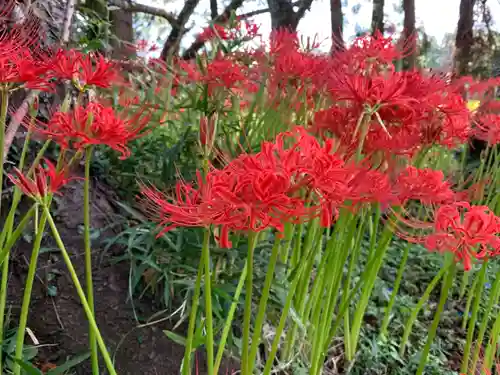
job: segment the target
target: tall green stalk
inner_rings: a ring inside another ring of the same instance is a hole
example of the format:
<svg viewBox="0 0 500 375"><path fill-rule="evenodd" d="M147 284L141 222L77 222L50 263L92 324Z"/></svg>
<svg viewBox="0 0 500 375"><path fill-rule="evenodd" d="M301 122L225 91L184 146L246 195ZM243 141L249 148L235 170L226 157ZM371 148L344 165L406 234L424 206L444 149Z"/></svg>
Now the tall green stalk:
<svg viewBox="0 0 500 375"><path fill-rule="evenodd" d="M186 337L186 342L184 358L182 364L182 375L191 375L191 356L193 348L193 342L196 323L197 312L199 304L199 300L201 292L201 281L204 268L204 263L202 259L200 259L197 275L194 288L192 303L189 321L187 339ZM207 228L206 231L210 231Z"/></svg>
<svg viewBox="0 0 500 375"><path fill-rule="evenodd" d="M25 334L32 292L38 262L38 258L41 245L47 220L47 214L43 212L38 226L33 246L27 277L24 284L24 292L16 340L15 358L21 360L22 360ZM14 375L21 375L21 367L17 362L14 366Z"/></svg>
<svg viewBox="0 0 500 375"><path fill-rule="evenodd" d="M261 333L266 313L267 304L269 297L272 284L274 277L274 273L281 247L281 240L278 235L275 235L275 241L272 248L271 255L268 266L264 283L264 288L259 303L256 319L254 325L254 330L251 341L250 352L248 360L249 362L249 374L252 374L261 336Z"/></svg>
<svg viewBox="0 0 500 375"><path fill-rule="evenodd" d="M258 234L250 231L248 238L247 267L246 290L243 326L242 349L242 370L241 368L242 375L250 375L250 368L249 357L251 320L252 312L253 279L253 271L254 253L257 242Z"/></svg>
<svg viewBox="0 0 500 375"><path fill-rule="evenodd" d="M412 244L408 242L405 247L404 251L397 274L396 279L394 283L394 287L387 306L384 317L381 327L380 332L380 337L387 337L387 333L391 315L399 290L408 258L411 245Z"/></svg>
<svg viewBox="0 0 500 375"><path fill-rule="evenodd" d="M78 294L88 320L89 321L91 330L95 333L96 340L107 369L110 375L117 375L117 373L103 339L97 326L94 316L86 298L85 293L81 285L69 255L64 245L48 207L44 206L44 212L57 245L60 250Z"/></svg>
<svg viewBox="0 0 500 375"><path fill-rule="evenodd" d="M361 296L356 308L353 318L351 336L351 347L350 360L352 360L356 351L364 315L379 271L382 265L393 236L394 228L390 224L385 227L378 244L378 248L374 254L375 262L373 266L365 269L361 277L364 281Z"/></svg>
<svg viewBox="0 0 500 375"><path fill-rule="evenodd" d="M412 331L413 325L417 318L420 311L429 298L432 292L443 277L448 269L451 267L451 263L449 266L443 267L441 269L435 276L431 282L427 287L419 301L412 311L410 317L405 325L403 336L400 345L400 355L403 356L405 351L406 345L408 343L409 337Z"/></svg>
<svg viewBox="0 0 500 375"><path fill-rule="evenodd" d="M472 310L471 318L469 320L467 332L466 342L463 353L461 368L461 373L465 373L468 369L469 362L470 352L472 346L476 323L477 319L482 295L485 282L488 265L487 259L483 264L478 276L479 281L474 294L475 296L474 304Z"/></svg>
<svg viewBox="0 0 500 375"><path fill-rule="evenodd" d="M431 347L437 332L438 327L444 307L448 298L449 292L453 285L454 276L455 274L456 264L454 261L449 269L442 288L439 303L436 312L435 312L433 321L429 330L427 340L423 350L420 357L420 362L417 371L416 375L423 375Z"/></svg>
<svg viewBox="0 0 500 375"><path fill-rule="evenodd" d="M230 307L219 342L219 345L215 362L214 367L214 374L217 374L221 364L225 346L229 332L232 326L233 317L236 310L243 287L246 279L247 269L247 264L245 264L240 277L233 299L233 301Z"/></svg>
<svg viewBox="0 0 500 375"><path fill-rule="evenodd" d="M476 374L476 370L484 338L486 332L493 308L498 302L500 294L500 269L496 274L495 278L486 308L485 309L481 323L479 329L478 335L475 344L476 346L473 354L472 363L472 370L471 374Z"/></svg>
<svg viewBox="0 0 500 375"><path fill-rule="evenodd" d="M1 205L3 190L3 173L4 167L3 169L5 155L4 154L5 132L7 124L6 122L7 118L8 107L9 101L9 91L4 87L0 89L0 101L1 99L0 108L0 214L1 212Z"/></svg>
<svg viewBox="0 0 500 375"><path fill-rule="evenodd" d="M92 265L92 254L90 232L90 167L93 148L89 146L86 150L85 165L84 196L83 208L84 212L84 237L85 259L85 274L87 298L91 312L95 315L95 310L93 284ZM99 361L97 343L95 335L92 329L89 329L89 344L91 356L92 375L99 375Z"/></svg>
<svg viewBox="0 0 500 375"><path fill-rule="evenodd" d="M1 206L3 190L3 175L4 153L5 134L8 105L9 94L5 87L0 92L0 101L1 99L0 108L0 214L1 212ZM7 260L2 267L2 275L0 295L0 312L1 316L0 321L0 343L3 343L4 329L4 319L6 300L9 261ZM0 345L0 372L3 367L2 359L2 351ZM5 230L4 226L3 230Z"/></svg>
<svg viewBox="0 0 500 375"><path fill-rule="evenodd" d="M276 358L279 346L289 313L293 304L294 297L297 286L301 278L302 273L305 267L305 262L302 263L297 266L297 271L294 275L293 281L288 289L288 293L281 315L280 320L276 329L275 334L273 341L271 345L271 349L268 355L262 375L270 375L274 363Z"/></svg>
<svg viewBox="0 0 500 375"><path fill-rule="evenodd" d="M483 362L483 367L487 369L491 369L497 351L497 347L498 337L500 333L500 314L497 313L495 322L491 330L488 344L485 351Z"/></svg>
<svg viewBox="0 0 500 375"><path fill-rule="evenodd" d="M202 252L202 257L204 265L204 284L205 306L205 313L206 317L205 321L206 327L206 343L208 375L213 375L214 359L214 349L213 326L212 303L211 281L211 277L210 273L211 269L210 264L210 230L206 229L204 236Z"/></svg>

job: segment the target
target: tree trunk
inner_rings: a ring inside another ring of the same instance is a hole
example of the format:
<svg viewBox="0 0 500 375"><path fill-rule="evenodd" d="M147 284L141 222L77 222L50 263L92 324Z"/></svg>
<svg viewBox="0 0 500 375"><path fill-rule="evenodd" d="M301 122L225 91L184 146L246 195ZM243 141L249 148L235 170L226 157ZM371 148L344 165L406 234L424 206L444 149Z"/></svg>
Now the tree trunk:
<svg viewBox="0 0 500 375"><path fill-rule="evenodd" d="M217 0L210 0L210 1L211 19L214 20L218 17L218 7Z"/></svg>
<svg viewBox="0 0 500 375"><path fill-rule="evenodd" d="M381 33L385 32L384 31L384 0L374 0L373 2L372 21L371 25L372 33L374 33L378 31Z"/></svg>
<svg viewBox="0 0 500 375"><path fill-rule="evenodd" d="M465 75L470 73L469 64L471 60L471 49L473 42L473 11L475 3L475 0L461 0L460 6L459 19L457 27L457 31L455 45L456 49L455 60L455 73L459 75Z"/></svg>
<svg viewBox="0 0 500 375"><path fill-rule="evenodd" d="M330 0L331 23L332 41L332 48L331 52L333 53L339 50L344 49L343 30L343 17L341 0Z"/></svg>
<svg viewBox="0 0 500 375"><path fill-rule="evenodd" d="M416 29L415 22L416 24L415 9L415 0L403 0L404 18L404 49L409 51L409 53L405 60L405 64L407 69L412 69L416 66L417 54L417 40Z"/></svg>
<svg viewBox="0 0 500 375"><path fill-rule="evenodd" d="M217 18L211 21L215 22L223 21L228 20L234 10L234 12L243 5L244 0L231 0L231 2L227 5L222 14L218 15ZM199 50L204 46L204 41L197 39L193 43L183 54L183 59L189 60L194 58Z"/></svg>
<svg viewBox="0 0 500 375"><path fill-rule="evenodd" d="M297 28L299 19L298 21L296 14L290 1L286 0L268 0L271 18L271 25L273 30L286 29L292 32L295 32Z"/></svg>
<svg viewBox="0 0 500 375"><path fill-rule="evenodd" d="M112 41L112 46L113 48L112 55L114 59L123 59L132 57L133 50L130 48L134 41L133 20L133 16L132 12L120 9L111 12L110 17L112 26L110 26L115 37Z"/></svg>
<svg viewBox="0 0 500 375"><path fill-rule="evenodd" d="M185 27L189 19L193 13L198 4L199 4L200 0L186 0L182 9L178 16L176 25L172 25L172 29L163 47L161 54L161 58L165 60L170 56L176 54L179 48L180 42L185 32Z"/></svg>

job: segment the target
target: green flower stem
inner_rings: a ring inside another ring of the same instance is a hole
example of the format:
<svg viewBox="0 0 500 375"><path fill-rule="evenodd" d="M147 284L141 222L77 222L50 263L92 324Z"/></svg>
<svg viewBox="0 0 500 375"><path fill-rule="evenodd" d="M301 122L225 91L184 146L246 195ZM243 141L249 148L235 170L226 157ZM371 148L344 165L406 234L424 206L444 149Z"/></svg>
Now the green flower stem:
<svg viewBox="0 0 500 375"><path fill-rule="evenodd" d="M92 265L92 254L90 232L90 169L93 147L87 147L86 151L85 166L84 195L83 209L84 213L84 237L85 259L85 280L87 296L87 300L91 311L95 316ZM97 342L96 340L95 333L92 329L89 329L89 344L91 356L92 375L99 375L99 362Z"/></svg>
<svg viewBox="0 0 500 375"><path fill-rule="evenodd" d="M202 252L202 256L204 264L204 284L205 306L205 310L206 318L205 322L206 326L206 343L207 359L208 375L213 375L214 359L214 349L213 326L212 301L210 266L210 231L208 228L205 232L204 236Z"/></svg>
<svg viewBox="0 0 500 375"><path fill-rule="evenodd" d="M460 300L461 299L464 297L467 290L467 286L469 285L469 281L470 271L464 271L462 278L459 295Z"/></svg>
<svg viewBox="0 0 500 375"><path fill-rule="evenodd" d="M317 352L317 356L312 359L313 366L316 370L316 373L311 371L310 375L319 375L318 373L321 369L320 364L324 362L325 353L327 353L329 348L330 343L332 342L343 318L344 314L348 313L349 306L352 299L358 292L362 284L363 279L359 279L354 288L351 289L347 298L340 305L337 312L335 322L332 326L330 323L333 315L333 312L327 320L324 320L325 326L331 326L329 330L325 327L321 332L321 340L323 348L322 352ZM373 258L366 267L371 267L374 262ZM325 340L325 335L328 331L328 335Z"/></svg>
<svg viewBox="0 0 500 375"><path fill-rule="evenodd" d="M321 350L323 346L324 338L330 324L337 302L340 290L341 281L343 276L343 267L347 260L352 239L356 229L357 219L344 209L336 225L335 230L328 242L326 252L331 255L331 261L327 267L332 270L329 274L330 278L327 280L326 287L327 294L324 302L321 300L316 302L323 307L319 325L315 331L313 338L313 346L311 356L311 375L319 370L319 361L321 357Z"/></svg>
<svg viewBox="0 0 500 375"><path fill-rule="evenodd" d="M477 365L482 347L483 340L494 305L498 303L498 301L500 294L500 269L496 274L495 278L486 308L485 309L481 323L479 329L478 335L476 341L475 340L476 346L473 354L472 365L472 370L471 374L476 374Z"/></svg>
<svg viewBox="0 0 500 375"><path fill-rule="evenodd" d="M483 367L487 369L491 369L496 354L497 348L498 337L500 333L500 314L497 313L497 316L493 326L490 332L489 342L485 351L483 362Z"/></svg>
<svg viewBox="0 0 500 375"><path fill-rule="evenodd" d="M486 260L483 264L478 276L479 281L476 288L474 295L474 305L473 305L471 317L468 324L466 342L463 353L461 368L460 372L465 373L468 369L470 355L470 351L472 346L474 335L480 304L481 299L486 278L486 274L488 266L488 261Z"/></svg>
<svg viewBox="0 0 500 375"><path fill-rule="evenodd" d="M231 330L233 318L236 310L243 287L245 283L247 271L247 265L246 262L242 271L233 299L233 301L230 307L219 342L219 345L215 362L214 367L214 374L218 374L218 371L220 367L224 352L225 345L230 331Z"/></svg>
<svg viewBox="0 0 500 375"><path fill-rule="evenodd" d="M1 100L0 107L0 214L1 212L1 199L3 192L3 182L4 160L5 156L4 153L5 131L7 126L6 119L7 121L7 116L9 101L9 93L5 87L0 90L0 102Z"/></svg>
<svg viewBox="0 0 500 375"><path fill-rule="evenodd" d="M21 360L23 355L24 341L31 297L38 262L38 258L47 220L47 214L43 212L37 229L36 230L36 235L34 240L27 278L24 284L24 292L23 299L19 321L18 330L16 341L15 358ZM19 364L14 364L14 375L21 375L21 368Z"/></svg>
<svg viewBox="0 0 500 375"><path fill-rule="evenodd" d="M375 261L372 267L365 269L361 277L364 280L362 292L361 296L354 313L352 325L351 338L351 347L350 360L352 360L356 351L360 332L363 319L377 276L382 265L388 248L391 242L395 228L391 225L387 225L384 230L378 244L378 248L374 253Z"/></svg>
<svg viewBox="0 0 500 375"><path fill-rule="evenodd" d="M377 234L378 234L380 220L381 218L381 210L379 205L375 205L377 206L374 209L374 215L371 215L369 224L370 232L370 251L368 255L368 261L371 261L370 260L373 255L374 251L373 251L376 247Z"/></svg>
<svg viewBox="0 0 500 375"><path fill-rule="evenodd" d="M249 358L249 374L252 374L255 361L257 354L258 346L260 342L261 334L262 329L266 312L267 305L274 276L275 269L280 252L282 239L280 239L278 235L275 235L275 240L272 249L267 270L262 293L259 303L256 319L254 325L254 331L252 337Z"/></svg>
<svg viewBox="0 0 500 375"><path fill-rule="evenodd" d="M201 291L201 281L204 268L204 264L203 260L200 260L196 279L195 283L193 296L188 329L188 334L186 340L185 352L183 361L182 366L182 375L191 375L191 356L193 348L193 342L196 325L197 312L198 308ZM206 231L210 231L207 228Z"/></svg>
<svg viewBox="0 0 500 375"><path fill-rule="evenodd" d="M6 260L10 253L11 249L16 242L19 237L23 234L24 229L36 211L38 205L33 205L27 213L23 217L12 234L10 235L1 249L0 254L0 265ZM13 226L7 222L6 220L6 225Z"/></svg>
<svg viewBox="0 0 500 375"><path fill-rule="evenodd" d="M282 264L287 265L288 261L288 258L290 247L293 237L295 230L295 225L294 225L290 223L285 223L284 235L284 239L280 254L280 260Z"/></svg>
<svg viewBox="0 0 500 375"><path fill-rule="evenodd" d="M417 318L420 311L424 305L428 300L432 292L443 277L448 269L451 267L451 263L448 266L442 267L440 271L436 275L427 287L419 301L412 311L410 317L405 325L403 337L400 344L400 355L403 356L405 351L406 345L408 343L409 337L412 331L413 326Z"/></svg>
<svg viewBox="0 0 500 375"><path fill-rule="evenodd" d="M297 254L302 253L302 249L308 253L311 252L314 235L318 225L318 221L316 220L309 223L304 241L302 242L303 224L298 225L298 230L296 234L294 247L292 255L292 259L289 276L299 265L312 268L314 263L314 256L306 262L306 257L299 258ZM291 326L286 335L285 346L283 350L283 357L287 359L291 358L296 335L297 325L294 321ZM310 272L304 271L301 277L307 275L309 276L303 278L299 283L298 289L295 294L294 301L298 310L302 304L302 298L303 294L309 285L310 276Z"/></svg>
<svg viewBox="0 0 500 375"><path fill-rule="evenodd" d="M84 290L81 285L71 260L62 240L47 206L44 207L44 212L55 240L60 250L78 294L91 328L95 333L98 346L100 350L107 369L110 375L117 375L117 374L108 351L98 328L93 314L87 301Z"/></svg>
<svg viewBox="0 0 500 375"><path fill-rule="evenodd" d="M7 89L3 88L0 93L0 101L1 99L0 108L0 214L1 212L1 206L3 190L3 175L4 153L4 144L8 106L9 95ZM0 303L0 314L2 315L0 319L0 341L3 342L4 328L4 320L6 300L8 275L8 259L2 267L2 273ZM2 352L0 349L0 369L3 369L2 356ZM5 230L4 226L3 230Z"/></svg>
<svg viewBox="0 0 500 375"><path fill-rule="evenodd" d="M465 330L467 326L467 323L469 319L469 314L471 305L474 298L477 286L479 281L479 277L476 277L473 282L471 287L468 291L468 295L466 304L465 309L463 315L462 325L462 329Z"/></svg>
<svg viewBox="0 0 500 375"><path fill-rule="evenodd" d="M381 327L380 332L380 337L387 337L388 329L390 318L399 290L408 258L409 256L409 252L412 244L408 242L405 247L401 261L399 267L394 285L394 287L389 300Z"/></svg>
<svg viewBox="0 0 500 375"><path fill-rule="evenodd" d="M349 296L349 292L351 288L352 279L356 264L358 263L359 256L361 251L361 242L364 232L365 217L362 212L360 218L360 225L358 229L357 225L353 225L352 234L357 230L357 237L354 246L350 259L342 296L342 303L346 303ZM350 319L349 314L344 314L344 328L345 332L350 332ZM350 336L347 334L344 339L345 349L346 353L349 353L351 350L351 345ZM353 223L357 224L358 220L353 220ZM351 238L348 241L348 246L350 246Z"/></svg>
<svg viewBox="0 0 500 375"><path fill-rule="evenodd" d="M250 375L249 350L249 346L252 310L253 280L253 271L254 253L257 241L258 234L250 231L248 239L247 267L246 290L243 326L242 349L242 370L241 368L242 375Z"/></svg>
<svg viewBox="0 0 500 375"><path fill-rule="evenodd" d="M428 356L433 342L436 335L441 316L444 309L445 304L448 298L449 291L452 289L455 272L456 265L454 261L452 261L452 266L448 269L447 274L443 286L438 306L436 312L435 312L433 321L428 333L427 341L421 354L420 359L419 367L418 367L416 375L423 375L425 367L427 363Z"/></svg>
<svg viewBox="0 0 500 375"><path fill-rule="evenodd" d="M298 267L297 271L291 284L288 290L288 294L283 309L278 326L276 329L274 339L271 345L271 349L268 356L262 375L270 375L277 353L282 334L292 305L296 289L302 274L304 267L305 263L301 263Z"/></svg>
<svg viewBox="0 0 500 375"><path fill-rule="evenodd" d="M303 318L305 314L307 298L306 298L309 287L311 276L311 274L318 252L321 251L323 229L318 229L318 221L310 222L305 241L301 250L302 256L299 263L304 263L305 267L304 271L301 275L302 280L299 282L298 289L295 296L295 304L297 313L300 318ZM284 351L283 351L285 359L290 360L293 354L297 332L298 324L294 321L291 327L287 333Z"/></svg>

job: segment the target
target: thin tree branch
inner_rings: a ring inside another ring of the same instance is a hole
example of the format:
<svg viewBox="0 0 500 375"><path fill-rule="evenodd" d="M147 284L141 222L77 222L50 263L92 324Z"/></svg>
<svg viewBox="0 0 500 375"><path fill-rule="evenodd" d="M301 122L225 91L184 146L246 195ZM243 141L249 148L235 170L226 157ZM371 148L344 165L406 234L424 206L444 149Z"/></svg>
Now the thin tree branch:
<svg viewBox="0 0 500 375"><path fill-rule="evenodd" d="M304 16L306 11L310 10L313 0L302 0L301 3L303 4L299 5L299 8L296 13L296 18L297 20L301 20Z"/></svg>
<svg viewBox="0 0 500 375"><path fill-rule="evenodd" d="M75 4L76 0L68 0L67 2L65 15L64 19L64 23L62 31L61 40L63 44L67 44L69 42L71 26L72 25L72 21L75 9Z"/></svg>
<svg viewBox="0 0 500 375"><path fill-rule="evenodd" d="M233 11L235 11L242 6L244 0L231 0L224 10L217 18L213 20L214 23L228 19ZM187 60L191 59L195 57L197 52L204 46L204 41L197 39L193 43L183 54L183 59Z"/></svg>
<svg viewBox="0 0 500 375"><path fill-rule="evenodd" d="M210 0L211 17L213 21L215 19L218 17L218 7L217 0Z"/></svg>
<svg viewBox="0 0 500 375"><path fill-rule="evenodd" d="M248 12L240 15L238 15L238 18L243 20L246 19L253 17L257 15L264 14L269 12L272 10L269 8L263 8L265 9L260 9L253 11ZM302 4L303 0L300 0L296 1L291 4L293 7L298 6L301 4Z"/></svg>
<svg viewBox="0 0 500 375"><path fill-rule="evenodd" d="M39 93L35 91L31 91L26 97L15 113L11 116L11 120L5 134L4 151L4 155L8 155L9 150L21 124L28 111L29 107L33 102Z"/></svg>
<svg viewBox="0 0 500 375"><path fill-rule="evenodd" d="M186 0L183 7L176 20L176 25L172 27L172 29L163 47L161 54L161 58L165 60L172 55L178 50L181 40L184 35L185 31L185 26L195 9L199 5L200 0Z"/></svg>
<svg viewBox="0 0 500 375"><path fill-rule="evenodd" d="M110 0L110 5L116 6L126 11L137 13L143 13L163 18L168 21L172 25L180 25L174 14L163 9L143 4L136 3L124 0Z"/></svg>

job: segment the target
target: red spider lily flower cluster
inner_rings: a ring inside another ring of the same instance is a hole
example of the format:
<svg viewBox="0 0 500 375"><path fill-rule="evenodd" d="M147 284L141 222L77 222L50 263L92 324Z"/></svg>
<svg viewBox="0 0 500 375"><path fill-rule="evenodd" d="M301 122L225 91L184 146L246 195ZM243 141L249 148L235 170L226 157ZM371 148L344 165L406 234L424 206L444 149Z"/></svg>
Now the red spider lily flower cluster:
<svg viewBox="0 0 500 375"><path fill-rule="evenodd" d="M408 200L418 200L422 203L427 205L453 202L455 199L455 194L451 189L451 184L447 181L445 181L443 172L430 169L419 169L411 166L408 167L398 175L394 184L400 204L404 205Z"/></svg>
<svg viewBox="0 0 500 375"><path fill-rule="evenodd" d="M220 227L220 243L230 247L228 236L229 232L250 231L257 232L270 228L282 231L286 222L303 222L319 217L322 226L331 226L340 207L356 208L363 204L379 203L383 205L415 199L430 203L451 199L453 194L439 173L426 170L408 169L399 176L397 183L403 185L396 188L387 174L364 166L347 163L335 149L335 143L328 139L323 145L302 127L298 127L292 131L279 134L275 142L263 142L260 153L252 154L243 154L220 169L211 168L204 178L199 173L197 187L182 181L178 183L173 197L169 197L151 187L143 187L142 191L149 211L155 213L155 218L163 228L162 233L178 226L206 227L211 226Z"/></svg>
<svg viewBox="0 0 500 375"><path fill-rule="evenodd" d="M57 51L48 63L48 76L53 79L66 80L73 82L78 89L84 91L87 87L92 86L103 88L108 88L117 81L118 77L117 69L116 65L99 54L83 54L81 51L73 50L61 50Z"/></svg>
<svg viewBox="0 0 500 375"><path fill-rule="evenodd" d="M434 221L434 233L428 235L425 241L425 245L430 251L451 252L455 255L455 260L463 262L465 271L471 269L473 259L482 259L500 254L500 237L498 237L500 230L500 218L498 217L485 206L472 206L466 202L457 202L453 204L440 206L435 213Z"/></svg>
<svg viewBox="0 0 500 375"><path fill-rule="evenodd" d="M495 145L500 143L500 115L492 113L486 113L482 114L479 114L476 116L475 123L474 135L476 138L486 142L491 146Z"/></svg>
<svg viewBox="0 0 500 375"><path fill-rule="evenodd" d="M5 89L10 90L22 85L28 88L39 89L48 89L51 87L46 84L45 77L47 71L47 67L36 43L38 37L36 24L27 20L19 26L14 26L11 30L0 31L0 85ZM33 52L32 49L37 52Z"/></svg>
<svg viewBox="0 0 500 375"><path fill-rule="evenodd" d="M201 42L206 42L214 39L227 40L233 40L241 42L241 41L253 39L259 35L259 26L248 20L241 21L237 18L232 25L217 23L204 28L202 32L197 36L197 40Z"/></svg>
<svg viewBox="0 0 500 375"><path fill-rule="evenodd" d="M123 159L128 157L130 152L127 147L127 143L137 138L142 136L147 132L146 128L150 120L151 114L148 110L140 110L132 114L124 113L118 116L113 109L96 102L92 102L86 106L81 105L68 112L56 112L47 123L37 122L37 130L41 133L51 137L63 148L81 149L91 145L106 145L122 154Z"/></svg>
<svg viewBox="0 0 500 375"><path fill-rule="evenodd" d="M64 168L57 170L56 166L47 159L43 159L47 167L45 168L39 165L35 168L34 177L31 178L23 174L19 169L15 168L13 173L8 175L8 178L26 195L36 200L40 200L47 196L50 193L55 193L57 194L62 187L75 178L69 177L66 169Z"/></svg>
<svg viewBox="0 0 500 375"><path fill-rule="evenodd" d="M349 48L337 53L335 61L330 62L327 73L323 69L323 75L326 79L331 106L315 113L312 129L321 133L331 133L339 139L344 149L352 152L362 145L364 155L371 155L382 152L411 157L423 147L433 144L439 144L448 147L454 147L466 141L470 135L470 114L465 103L457 89L447 81L434 76L427 76L415 71L396 72L393 65L393 59L402 57L407 52L398 50L390 38L385 38L381 35L360 38Z"/></svg>

